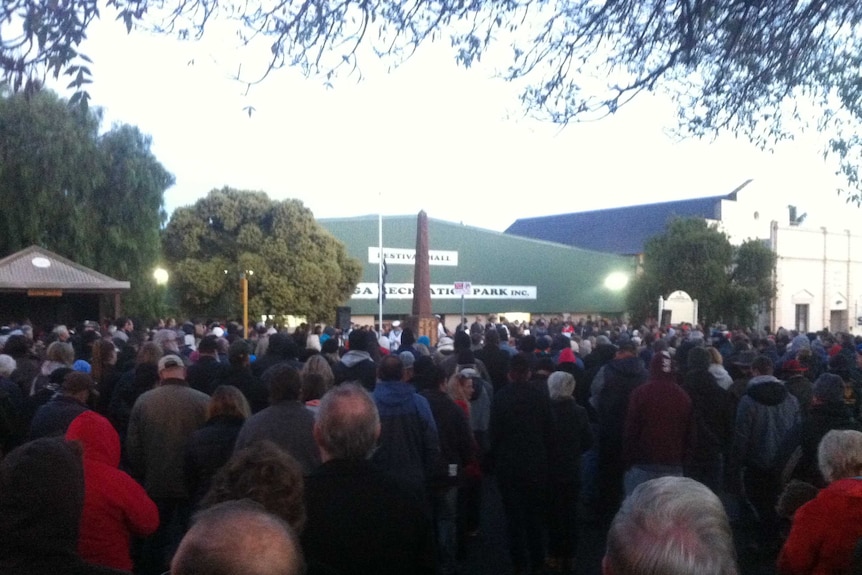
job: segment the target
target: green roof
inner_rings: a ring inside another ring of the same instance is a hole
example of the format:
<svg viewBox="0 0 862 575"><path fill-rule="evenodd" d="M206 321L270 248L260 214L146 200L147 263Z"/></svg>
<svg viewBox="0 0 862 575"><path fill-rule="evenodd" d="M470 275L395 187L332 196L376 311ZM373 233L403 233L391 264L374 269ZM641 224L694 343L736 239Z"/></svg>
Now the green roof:
<svg viewBox="0 0 862 575"><path fill-rule="evenodd" d="M592 313L615 314L625 311L625 291L612 291L603 284L610 273L621 272L631 277L636 269L632 258L545 242L429 218L429 250L432 259L430 268L433 312L443 314L461 313L461 297L450 293L455 282L471 282L473 294L466 297L465 306L467 313L523 312L528 313ZM317 220L345 245L350 255L362 262L363 272L358 291L346 304L354 315L375 315L378 310L377 296L378 266L375 259L378 252L378 216ZM383 247L388 271L386 281L388 294L384 306L385 314L410 314L412 307L413 266L411 259L416 244L417 216L385 216L383 220Z"/></svg>

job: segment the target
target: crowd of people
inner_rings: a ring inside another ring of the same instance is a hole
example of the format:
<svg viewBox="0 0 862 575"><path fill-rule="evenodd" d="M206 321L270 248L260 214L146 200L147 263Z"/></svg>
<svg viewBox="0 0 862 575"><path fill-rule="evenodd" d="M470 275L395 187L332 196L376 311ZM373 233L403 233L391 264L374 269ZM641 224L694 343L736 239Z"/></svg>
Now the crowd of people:
<svg viewBox="0 0 862 575"><path fill-rule="evenodd" d="M290 332L259 324L246 337L237 323L164 321L145 331L128 318L39 331L24 322L0 330L0 573L197 573L452 574L464 571L464 551L482 537L485 486L492 481L502 506L509 559L514 573L578 573L578 535L585 524L607 534L604 574L693 573L736 574L744 558L757 557L784 574L861 572L862 554L862 343L849 334L704 330L696 326L634 328L618 322L550 318L517 324L489 315L427 337L396 320L385 328L354 326L345 333L330 326L302 326ZM738 526L749 526L751 536L741 546Z"/></svg>

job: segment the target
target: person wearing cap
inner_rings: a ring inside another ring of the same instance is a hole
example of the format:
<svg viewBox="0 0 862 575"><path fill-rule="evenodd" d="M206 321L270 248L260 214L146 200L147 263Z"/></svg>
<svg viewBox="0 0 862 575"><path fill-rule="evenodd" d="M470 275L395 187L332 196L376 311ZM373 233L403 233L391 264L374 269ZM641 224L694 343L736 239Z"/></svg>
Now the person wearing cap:
<svg viewBox="0 0 862 575"><path fill-rule="evenodd" d="M184 532L190 513L189 494L184 475L184 466L186 446L192 433L205 424L209 396L189 387L185 379L186 369L181 357L171 354L162 357L158 362L159 385L142 394L135 402L130 415L126 444L132 475L141 482L159 509L160 525L156 533L146 540L142 554L142 573L160 573L167 569L169 554L178 542L177 536Z"/></svg>

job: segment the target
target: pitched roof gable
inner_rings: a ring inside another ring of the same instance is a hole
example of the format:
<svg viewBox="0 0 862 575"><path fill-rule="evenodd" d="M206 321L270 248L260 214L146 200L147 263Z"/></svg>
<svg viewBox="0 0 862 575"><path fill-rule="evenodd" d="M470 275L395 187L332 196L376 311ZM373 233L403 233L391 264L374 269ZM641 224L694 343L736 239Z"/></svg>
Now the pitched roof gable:
<svg viewBox="0 0 862 575"><path fill-rule="evenodd" d="M0 290L52 289L60 289L68 291L100 292L129 290L130 282L117 280L74 262L44 248L33 245L0 260Z"/></svg>

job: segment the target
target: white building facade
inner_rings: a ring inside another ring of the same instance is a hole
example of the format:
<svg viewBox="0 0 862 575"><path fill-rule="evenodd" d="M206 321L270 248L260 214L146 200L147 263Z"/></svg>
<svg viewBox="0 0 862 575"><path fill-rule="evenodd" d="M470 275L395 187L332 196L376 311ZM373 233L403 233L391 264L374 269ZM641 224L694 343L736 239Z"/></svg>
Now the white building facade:
<svg viewBox="0 0 862 575"><path fill-rule="evenodd" d="M770 244L777 256L776 277L777 294L772 303L769 323L775 328L783 327L806 332L827 328L833 332L841 331L862 332L859 319L862 319L862 237L848 230L830 230L824 227L783 226L774 221L771 227Z"/></svg>

